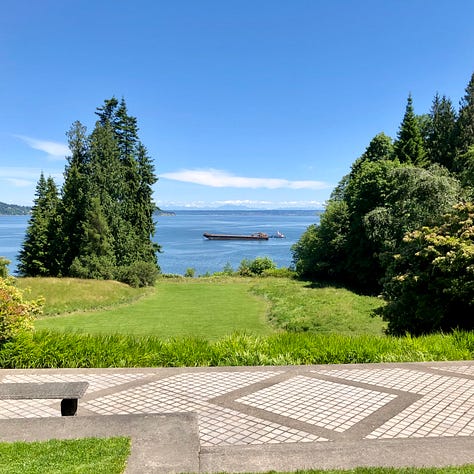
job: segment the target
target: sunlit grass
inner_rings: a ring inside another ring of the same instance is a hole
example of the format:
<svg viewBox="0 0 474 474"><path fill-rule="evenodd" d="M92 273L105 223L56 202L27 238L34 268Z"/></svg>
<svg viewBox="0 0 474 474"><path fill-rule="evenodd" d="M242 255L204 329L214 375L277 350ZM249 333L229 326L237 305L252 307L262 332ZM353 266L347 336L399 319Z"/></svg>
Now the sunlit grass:
<svg viewBox="0 0 474 474"><path fill-rule="evenodd" d="M254 292L267 298L270 302L270 320L278 327L285 330L295 332L303 332L348 334L382 334L386 324L378 317L371 317L373 310L385 303L379 298L359 295L346 289L330 286L317 286L310 283L284 278L266 278L257 280L253 287Z"/></svg>
<svg viewBox="0 0 474 474"><path fill-rule="evenodd" d="M83 473L106 474L119 474L123 472L130 452L130 438L118 437L116 438L88 438L73 440L53 440L42 442L30 442L0 443L0 473L5 474L60 474L69 473L79 474Z"/></svg>
<svg viewBox="0 0 474 474"><path fill-rule="evenodd" d="M216 279L212 280L176 278L178 279L160 279L152 292L131 304L118 306L105 310L78 313L52 318L42 319L36 322L36 328L71 332L83 332L91 334L103 334L154 335L162 338L196 336L214 340L237 331L243 331L256 335L270 334L274 329L266 322L267 304L264 299L249 292L249 283L242 279ZM96 292L102 290L97 287Z"/></svg>
<svg viewBox="0 0 474 474"><path fill-rule="evenodd" d="M34 299L40 296L44 297L45 303L43 315L48 316L64 313L89 310L114 306L133 302L154 290L150 288L133 288L125 284L114 281L91 280L68 278L18 278L15 285L26 291L28 297Z"/></svg>

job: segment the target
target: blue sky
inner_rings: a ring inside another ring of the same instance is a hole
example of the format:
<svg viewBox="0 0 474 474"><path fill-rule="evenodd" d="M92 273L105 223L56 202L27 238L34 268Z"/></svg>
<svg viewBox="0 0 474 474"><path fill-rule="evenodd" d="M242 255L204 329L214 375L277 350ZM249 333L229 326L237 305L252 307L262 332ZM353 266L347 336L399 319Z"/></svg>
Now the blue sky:
<svg viewBox="0 0 474 474"><path fill-rule="evenodd" d="M474 70L474 1L468 0L133 0L1 0L0 23L0 201L31 205L40 171L53 176L61 186L67 148L65 133L76 119L93 129L96 109L109 97L125 98L130 114L138 117L139 135L154 160L158 179L154 199L164 209L183 207L218 207L224 204L244 204L251 207L280 208L320 208L333 188L379 131L395 137L404 112L408 93L412 94L416 113L428 113L435 93L445 94L457 105Z"/></svg>

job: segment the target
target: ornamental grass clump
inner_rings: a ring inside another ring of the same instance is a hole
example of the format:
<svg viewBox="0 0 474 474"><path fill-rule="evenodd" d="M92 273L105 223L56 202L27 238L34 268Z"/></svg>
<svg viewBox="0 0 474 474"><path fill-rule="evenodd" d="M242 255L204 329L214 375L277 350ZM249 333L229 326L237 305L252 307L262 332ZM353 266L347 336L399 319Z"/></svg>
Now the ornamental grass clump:
<svg viewBox="0 0 474 474"><path fill-rule="evenodd" d="M41 298L31 301L25 301L23 292L14 285L14 278L9 277L5 278L0 278L0 344L4 343L13 339L21 334L33 331L33 321L36 315L41 314L43 303Z"/></svg>

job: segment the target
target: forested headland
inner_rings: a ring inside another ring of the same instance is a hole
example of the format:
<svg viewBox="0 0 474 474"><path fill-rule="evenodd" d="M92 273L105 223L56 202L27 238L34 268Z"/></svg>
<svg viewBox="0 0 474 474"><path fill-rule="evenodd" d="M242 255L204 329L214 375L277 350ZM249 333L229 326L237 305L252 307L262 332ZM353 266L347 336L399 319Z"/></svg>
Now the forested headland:
<svg viewBox="0 0 474 474"><path fill-rule="evenodd" d="M28 215L31 211L31 207L12 204L8 204L3 202L0 202L0 215Z"/></svg>
<svg viewBox="0 0 474 474"><path fill-rule="evenodd" d="M388 321L388 331L394 334L421 334L434 331L448 331L456 328L474 330L474 206L472 202L474 191L474 73L457 108L448 97L435 94L430 112L420 115L415 114L412 96L408 96L405 112L395 140L381 132L371 140L362 156L355 160L348 175L344 176L332 193L319 225L310 226L293 249L295 266L299 277L335 282L368 294L380 294L389 302L377 312Z"/></svg>

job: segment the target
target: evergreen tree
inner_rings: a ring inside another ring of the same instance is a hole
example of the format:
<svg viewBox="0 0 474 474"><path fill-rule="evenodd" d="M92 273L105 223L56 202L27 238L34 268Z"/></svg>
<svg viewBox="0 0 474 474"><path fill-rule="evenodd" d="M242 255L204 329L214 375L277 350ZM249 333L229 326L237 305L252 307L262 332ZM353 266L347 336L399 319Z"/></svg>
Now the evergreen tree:
<svg viewBox="0 0 474 474"><path fill-rule="evenodd" d="M465 90L465 94L461 101L459 115L457 124L458 142L458 153L462 154L468 151L469 147L474 146L474 72ZM460 163L459 170L462 170L462 163Z"/></svg>
<svg viewBox="0 0 474 474"><path fill-rule="evenodd" d="M61 259L60 274L67 275L71 264L79 254L83 235L82 228L85 218L88 196L88 170L90 157L86 127L76 120L67 134L71 156L67 157L67 163L64 174L64 183L62 189L62 195L59 210L61 217L61 225L58 233L59 245L61 249L60 254Z"/></svg>
<svg viewBox="0 0 474 474"><path fill-rule="evenodd" d="M83 235L79 256L74 259L70 269L72 276L76 276L82 278L107 279L114 279L116 263L113 247L113 237L103 213L103 208L98 197L92 198L82 227Z"/></svg>
<svg viewBox="0 0 474 474"><path fill-rule="evenodd" d="M58 214L57 214L59 202L58 191L54 181L50 176L47 180L42 172L36 187L35 198L30 220L26 231L26 235L22 247L18 256L19 263L18 268L20 274L24 276L46 276L55 275L58 269L58 258L56 244L56 234L58 223Z"/></svg>
<svg viewBox="0 0 474 474"><path fill-rule="evenodd" d="M407 102L406 109L403 120L400 126L394 146L394 153L396 158L403 164L413 164L416 166L422 166L426 164L426 153L424 149L422 134L421 134L419 122L414 112L413 104L411 94L409 94Z"/></svg>
<svg viewBox="0 0 474 474"><path fill-rule="evenodd" d="M450 100L444 96L441 97L436 93L430 113L431 121L427 139L427 152L429 161L433 163L437 163L445 167L449 170L453 170L454 166L455 150L456 113Z"/></svg>

